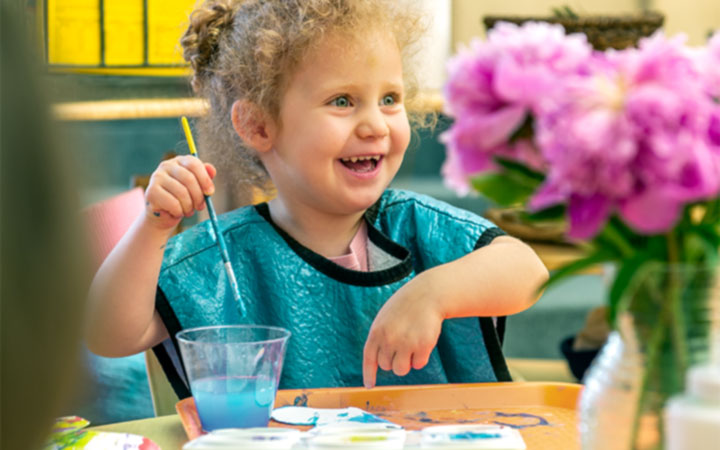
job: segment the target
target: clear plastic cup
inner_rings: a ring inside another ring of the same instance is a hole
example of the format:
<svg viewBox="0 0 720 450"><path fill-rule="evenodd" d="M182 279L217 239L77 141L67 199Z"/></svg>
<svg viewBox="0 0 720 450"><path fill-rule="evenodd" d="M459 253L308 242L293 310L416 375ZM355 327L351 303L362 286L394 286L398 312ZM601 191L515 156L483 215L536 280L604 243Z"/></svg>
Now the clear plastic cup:
<svg viewBox="0 0 720 450"><path fill-rule="evenodd" d="M286 345L290 332L282 328L265 326L233 325L193 328L182 331L176 334L185 369L201 423L205 431L227 428L265 427L268 423L280 378Z"/></svg>

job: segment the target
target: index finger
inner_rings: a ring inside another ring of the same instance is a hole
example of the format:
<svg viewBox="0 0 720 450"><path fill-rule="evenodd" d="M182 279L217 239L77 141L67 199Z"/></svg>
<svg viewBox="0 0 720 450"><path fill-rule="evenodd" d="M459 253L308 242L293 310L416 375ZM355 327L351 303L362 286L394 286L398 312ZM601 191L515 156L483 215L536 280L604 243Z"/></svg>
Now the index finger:
<svg viewBox="0 0 720 450"><path fill-rule="evenodd" d="M368 341L365 346L364 350L363 365L363 378L364 386L369 389L375 386L376 380L376 375L378 367L377 359L379 348L376 344Z"/></svg>

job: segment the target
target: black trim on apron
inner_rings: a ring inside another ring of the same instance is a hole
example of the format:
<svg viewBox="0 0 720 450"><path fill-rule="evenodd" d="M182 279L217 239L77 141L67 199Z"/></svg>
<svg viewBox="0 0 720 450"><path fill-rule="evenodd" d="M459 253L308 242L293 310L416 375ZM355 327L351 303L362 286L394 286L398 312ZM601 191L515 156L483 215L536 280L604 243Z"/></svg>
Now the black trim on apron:
<svg viewBox="0 0 720 450"><path fill-rule="evenodd" d="M382 232L373 226L366 218L368 235L368 240L379 248L400 261L399 263L386 269L370 272L356 271L345 268L304 246L282 229L272 220L267 203L255 205L256 212L271 225L297 255L314 268L329 277L346 284L366 287L387 285L402 280L411 274L413 269L412 260L409 250L393 241Z"/></svg>
<svg viewBox="0 0 720 450"><path fill-rule="evenodd" d="M512 381L512 380L502 349L506 325L506 316L496 317L497 323L496 325L491 317L479 317L479 324L483 337L486 350L495 374L498 381ZM475 250L488 245L494 238L507 234L499 228L488 228L480 237L475 246Z"/></svg>
<svg viewBox="0 0 720 450"><path fill-rule="evenodd" d="M491 317L479 317L479 323L488 356L498 382L512 381L502 350L499 337Z"/></svg>
<svg viewBox="0 0 720 450"><path fill-rule="evenodd" d="M161 343L152 348L168 380L179 399L183 399L191 396L191 392L185 380L180 375L164 343ZM156 298L155 307L161 317L170 337L171 347L175 352L180 363L182 371L185 372L184 365L181 358L177 341L176 335L182 328L162 289L158 286L156 292Z"/></svg>

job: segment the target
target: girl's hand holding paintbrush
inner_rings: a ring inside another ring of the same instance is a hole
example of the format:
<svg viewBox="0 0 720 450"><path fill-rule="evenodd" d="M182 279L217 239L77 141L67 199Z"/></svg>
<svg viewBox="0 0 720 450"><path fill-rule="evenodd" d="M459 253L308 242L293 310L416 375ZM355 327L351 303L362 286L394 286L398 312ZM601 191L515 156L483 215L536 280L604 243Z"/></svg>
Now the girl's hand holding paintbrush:
<svg viewBox="0 0 720 450"><path fill-rule="evenodd" d="M100 355L113 357L130 355L154 346L168 337L168 333L155 309L155 299L158 276L162 263L165 245L181 220L206 207L204 194L213 194L216 169L210 164L204 163L194 156L184 155L162 162L152 174L145 196L146 206L145 213L140 215L103 263L96 275L90 290L90 318L86 333L87 343L91 350Z"/></svg>
<svg viewBox="0 0 720 450"><path fill-rule="evenodd" d="M212 164L204 163L196 157L188 155L183 155L162 162L152 175L145 193L147 218L149 223L160 229L167 230L174 229L184 217L190 217L197 211L203 210L206 206L204 195L212 195L214 191L213 179L216 174L216 169Z"/></svg>

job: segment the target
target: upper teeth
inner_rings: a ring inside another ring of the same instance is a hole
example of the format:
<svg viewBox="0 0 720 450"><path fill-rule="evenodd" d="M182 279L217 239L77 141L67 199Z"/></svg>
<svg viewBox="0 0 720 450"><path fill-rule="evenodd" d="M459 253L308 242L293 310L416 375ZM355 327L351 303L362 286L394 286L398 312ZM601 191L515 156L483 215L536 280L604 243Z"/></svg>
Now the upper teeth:
<svg viewBox="0 0 720 450"><path fill-rule="evenodd" d="M342 158L342 161L346 162L350 162L354 163L358 161L372 160L379 161L380 157L379 155L374 155L376 156L366 156L356 157Z"/></svg>

